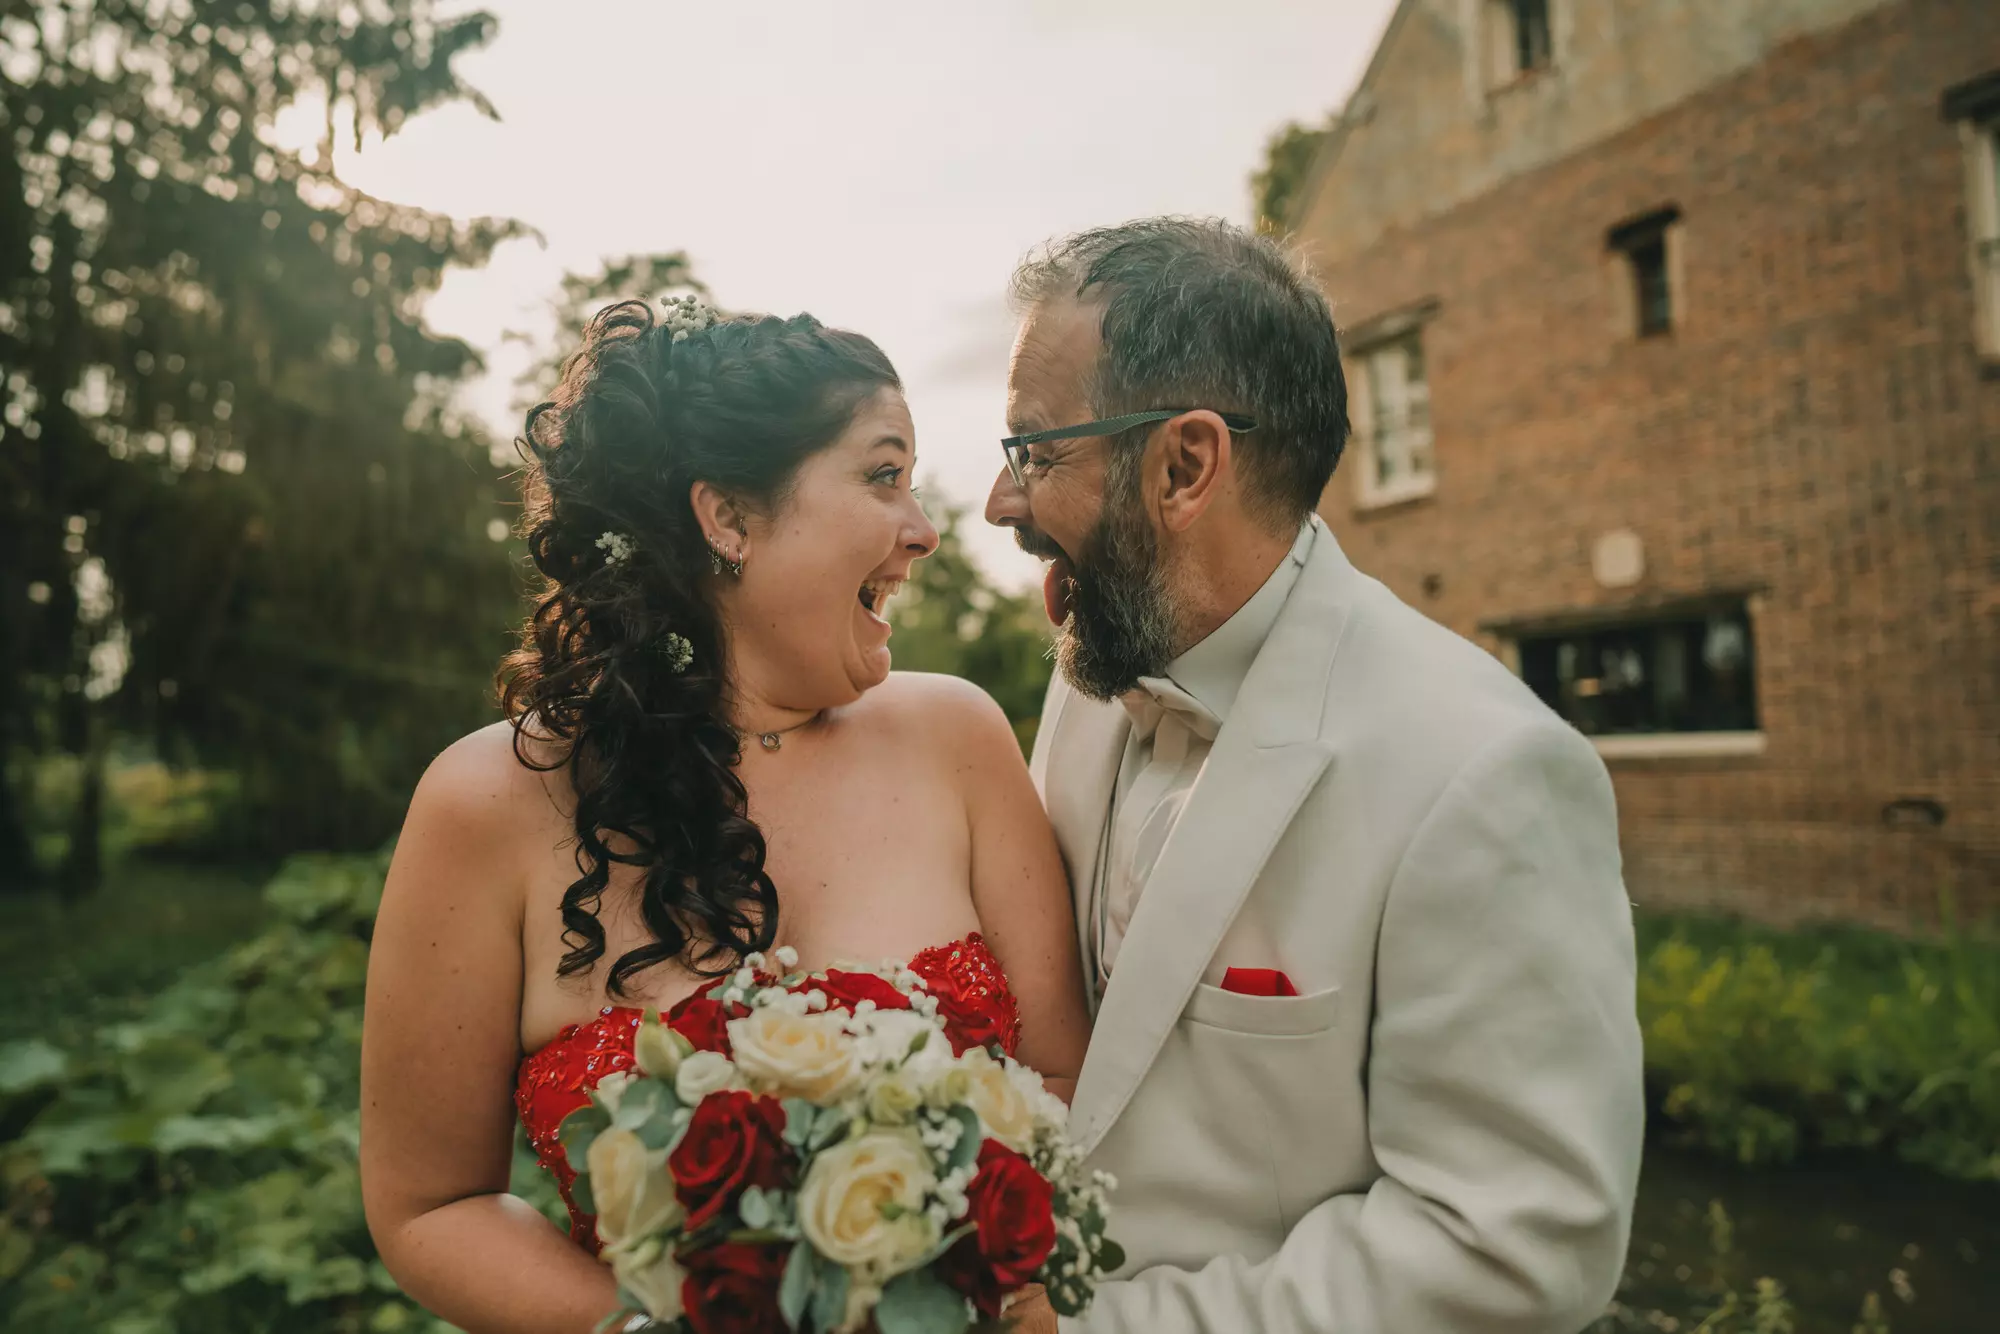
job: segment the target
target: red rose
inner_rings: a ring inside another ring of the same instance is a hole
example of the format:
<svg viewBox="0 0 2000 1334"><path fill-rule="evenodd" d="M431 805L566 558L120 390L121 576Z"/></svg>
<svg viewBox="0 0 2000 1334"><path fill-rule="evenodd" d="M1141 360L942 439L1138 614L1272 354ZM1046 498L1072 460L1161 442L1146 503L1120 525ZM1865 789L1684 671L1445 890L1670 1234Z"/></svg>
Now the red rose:
<svg viewBox="0 0 2000 1334"><path fill-rule="evenodd" d="M989 1138L982 1145L978 1160L979 1171L966 1192L969 1208L964 1221L974 1224L975 1231L958 1241L938 1262L939 1276L970 1299L985 1317L997 1318L1005 1295L1030 1283L1054 1247L1053 1188L1022 1155Z"/></svg>
<svg viewBox="0 0 2000 1334"><path fill-rule="evenodd" d="M687 1269L682 1291L686 1321L694 1334L776 1334L787 1329L778 1305L778 1293L789 1253L784 1247L727 1243L701 1249L682 1257Z"/></svg>
<svg viewBox="0 0 2000 1334"><path fill-rule="evenodd" d="M686 1039L697 1050L717 1052L728 1055L731 1050L725 1025L733 1016L730 1008L709 996L705 990L683 999L668 1013L667 1020L669 1027Z"/></svg>
<svg viewBox="0 0 2000 1334"><path fill-rule="evenodd" d="M956 987L942 982L933 982L930 991L938 1000L938 1019L943 1023L955 1056L974 1048L986 1048L996 1045L1007 1046L1003 1017L995 1012L995 1007L964 997Z"/></svg>
<svg viewBox="0 0 2000 1334"><path fill-rule="evenodd" d="M910 998L885 979L875 974L854 972L833 969L826 972L824 979L814 979L801 984L802 990L819 989L826 995L830 1007L853 1012L859 1001L872 1000L878 1010L910 1009Z"/></svg>
<svg viewBox="0 0 2000 1334"><path fill-rule="evenodd" d="M737 1090L710 1094L696 1107L684 1136L667 1161L676 1185L676 1196L688 1212L687 1227L691 1232L718 1216L748 1185L774 1189L788 1184L794 1167L791 1151L782 1139L787 1117L779 1101Z"/></svg>

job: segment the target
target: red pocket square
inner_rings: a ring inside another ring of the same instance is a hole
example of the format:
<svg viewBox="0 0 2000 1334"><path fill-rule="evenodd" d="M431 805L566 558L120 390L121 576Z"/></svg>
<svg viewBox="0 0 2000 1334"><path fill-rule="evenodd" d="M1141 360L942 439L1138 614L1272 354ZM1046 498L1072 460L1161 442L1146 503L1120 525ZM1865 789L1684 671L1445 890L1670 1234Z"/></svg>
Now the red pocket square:
<svg viewBox="0 0 2000 1334"><path fill-rule="evenodd" d="M1222 984L1223 990L1240 994L1263 997L1295 997L1299 994L1295 986L1285 973L1275 969L1231 967L1227 969Z"/></svg>

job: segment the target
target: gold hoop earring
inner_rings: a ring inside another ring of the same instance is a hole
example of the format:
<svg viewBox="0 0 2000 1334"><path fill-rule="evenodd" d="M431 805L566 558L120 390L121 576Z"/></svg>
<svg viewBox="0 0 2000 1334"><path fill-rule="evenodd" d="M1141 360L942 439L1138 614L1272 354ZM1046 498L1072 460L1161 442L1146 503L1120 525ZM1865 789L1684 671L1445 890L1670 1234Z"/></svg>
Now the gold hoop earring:
<svg viewBox="0 0 2000 1334"><path fill-rule="evenodd" d="M740 577L743 571L745 559L743 555L731 556L722 551L718 545L710 544L711 568L713 573L720 574L726 571L734 577Z"/></svg>

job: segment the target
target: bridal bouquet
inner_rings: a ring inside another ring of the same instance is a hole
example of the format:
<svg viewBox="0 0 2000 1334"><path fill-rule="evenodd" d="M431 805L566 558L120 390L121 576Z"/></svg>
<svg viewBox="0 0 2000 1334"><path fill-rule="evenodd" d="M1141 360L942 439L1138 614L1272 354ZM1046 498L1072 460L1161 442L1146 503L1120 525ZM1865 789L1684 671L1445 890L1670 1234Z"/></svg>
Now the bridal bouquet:
<svg viewBox="0 0 2000 1334"><path fill-rule="evenodd" d="M919 975L903 968L778 974L753 954L738 971L660 1016L649 1011L635 1036L636 1069L607 1076L561 1128L580 1206L595 1212L603 1257L616 1273L627 1311L693 1334L846 1334L872 1327L882 1334L956 1334L1000 1315L1009 1293L1040 1282L1059 1314L1080 1313L1102 1275L1124 1262L1105 1230L1109 1176L1087 1172L1065 1133L1066 1110L1033 1072L979 1041L977 1026L947 1022ZM770 964L790 970L797 955L780 948Z"/></svg>

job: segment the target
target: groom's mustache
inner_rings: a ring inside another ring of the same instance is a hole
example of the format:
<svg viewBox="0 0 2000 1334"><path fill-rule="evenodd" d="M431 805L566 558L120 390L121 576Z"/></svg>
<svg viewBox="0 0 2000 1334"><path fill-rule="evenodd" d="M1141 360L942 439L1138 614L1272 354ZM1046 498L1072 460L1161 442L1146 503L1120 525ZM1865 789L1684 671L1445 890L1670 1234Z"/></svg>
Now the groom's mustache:
<svg viewBox="0 0 2000 1334"><path fill-rule="evenodd" d="M1069 556L1059 545L1037 530L1026 528L1015 528L1015 539L1018 546L1029 555L1046 561L1067 560Z"/></svg>

